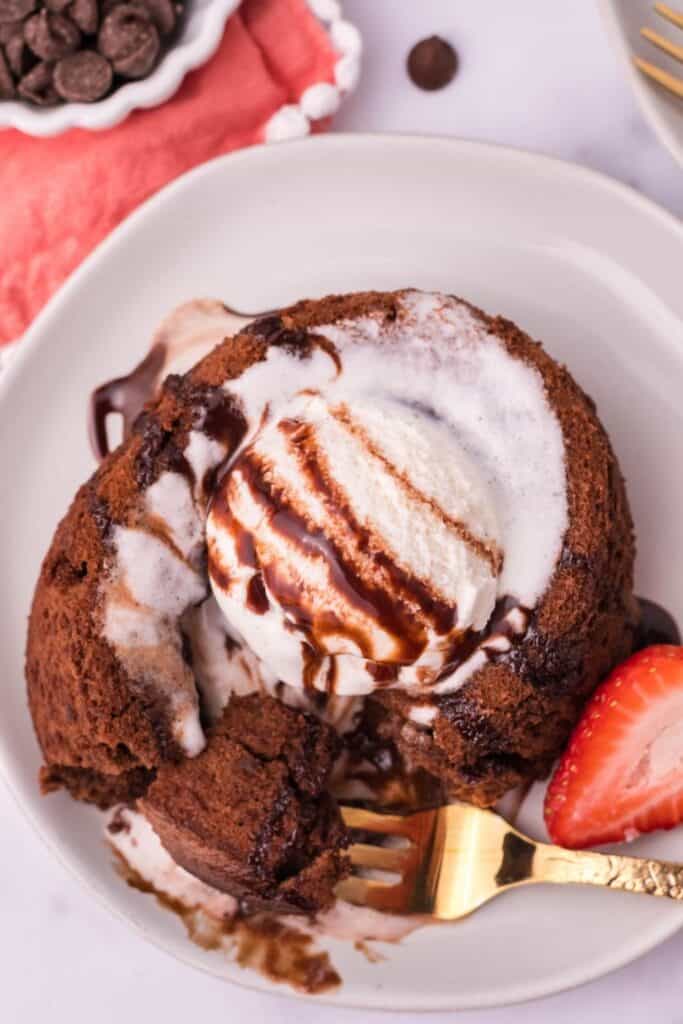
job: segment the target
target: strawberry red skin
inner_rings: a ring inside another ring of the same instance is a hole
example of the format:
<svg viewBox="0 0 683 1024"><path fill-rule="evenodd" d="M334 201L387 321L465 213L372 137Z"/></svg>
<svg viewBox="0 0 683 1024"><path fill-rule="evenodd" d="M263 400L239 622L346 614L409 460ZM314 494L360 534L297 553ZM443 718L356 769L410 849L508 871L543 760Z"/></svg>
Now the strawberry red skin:
<svg viewBox="0 0 683 1024"><path fill-rule="evenodd" d="M590 698L548 786L544 809L545 820L552 841L571 849L621 841L652 830L673 828L683 820L683 646L657 645L642 650L617 667Z"/></svg>

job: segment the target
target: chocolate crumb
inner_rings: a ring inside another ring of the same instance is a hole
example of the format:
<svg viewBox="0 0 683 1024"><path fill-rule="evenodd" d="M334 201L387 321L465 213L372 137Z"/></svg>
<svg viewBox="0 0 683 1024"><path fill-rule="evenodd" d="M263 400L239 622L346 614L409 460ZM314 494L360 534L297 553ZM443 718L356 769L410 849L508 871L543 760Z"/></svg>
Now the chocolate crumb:
<svg viewBox="0 0 683 1024"><path fill-rule="evenodd" d="M433 91L441 89L450 83L454 77L458 67L458 57L450 43L438 36L431 36L420 41L411 49L407 62L408 73L411 79L418 88L428 91Z"/></svg>
<svg viewBox="0 0 683 1024"><path fill-rule="evenodd" d="M110 821L107 826L107 830L110 834L115 835L122 833L129 833L131 829L130 821L126 816L124 806L117 807Z"/></svg>

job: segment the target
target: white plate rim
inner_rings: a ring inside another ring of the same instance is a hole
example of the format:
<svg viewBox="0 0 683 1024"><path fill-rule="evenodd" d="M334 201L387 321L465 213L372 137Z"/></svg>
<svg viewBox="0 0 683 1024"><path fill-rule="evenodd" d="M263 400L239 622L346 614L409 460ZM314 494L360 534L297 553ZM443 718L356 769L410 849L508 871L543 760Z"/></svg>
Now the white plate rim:
<svg viewBox="0 0 683 1024"><path fill-rule="evenodd" d="M632 57L622 26L620 13L615 0L600 0L603 21L611 41L627 73L632 90L643 114L650 124L659 140L682 166L683 164L683 147L666 120L661 116L655 96L656 85L648 80L633 64ZM682 103L681 118L683 124L683 105Z"/></svg>
<svg viewBox="0 0 683 1024"><path fill-rule="evenodd" d="M680 243L683 258L683 224L672 214L629 186L595 170L550 156L506 145L415 133L376 133L331 134L285 143L299 149L303 146L336 149L340 155L348 145L421 145L435 143L470 156L512 161L566 176L568 183L582 182L595 189L609 192L648 218L655 220ZM145 217L203 176L217 173L222 165L237 161L277 159L272 147L260 145L213 159L179 177L145 202L100 243L44 307L25 334L0 378L0 405L27 362L47 343L51 319L74 290L78 289L118 245L123 244ZM344 994L349 985L320 1000L324 1005L389 1012L440 1012L505 1006L539 999L584 985L636 960L672 936L683 926L683 922L662 918L662 926L639 941L634 939L627 955L607 953L603 958L595 960L589 970L578 968L569 971L562 981L545 988L543 982L525 982L513 988L502 1003L499 995L484 996L476 1000L460 1001L456 992L451 1000L438 999L387 1007L381 1005L381 994L375 1001ZM155 946L190 966L214 978L220 977L209 968L181 955L122 910L69 860L49 834L42 829L31 807L23 801L12 779L12 761L0 730L0 776L22 814L58 861L110 912L133 927ZM264 994L313 1001L317 998L283 987L263 987L245 971L243 980L234 976L222 979L243 988Z"/></svg>

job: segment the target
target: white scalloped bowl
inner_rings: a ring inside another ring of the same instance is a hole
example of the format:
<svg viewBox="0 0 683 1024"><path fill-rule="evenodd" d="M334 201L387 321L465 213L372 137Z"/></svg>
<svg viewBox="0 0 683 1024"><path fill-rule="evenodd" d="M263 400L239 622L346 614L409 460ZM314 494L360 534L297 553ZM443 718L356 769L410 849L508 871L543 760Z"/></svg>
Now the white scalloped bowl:
<svg viewBox="0 0 683 1024"><path fill-rule="evenodd" d="M19 101L0 101L0 128L13 127L29 135L44 137L56 135L72 128L99 130L110 128L122 121L133 109L154 107L164 102L176 92L186 74L210 58L219 45L227 19L238 7L242 0L187 0L187 8L179 34L156 68L147 78L125 84L103 100L93 103L65 103L57 107L38 108Z"/></svg>

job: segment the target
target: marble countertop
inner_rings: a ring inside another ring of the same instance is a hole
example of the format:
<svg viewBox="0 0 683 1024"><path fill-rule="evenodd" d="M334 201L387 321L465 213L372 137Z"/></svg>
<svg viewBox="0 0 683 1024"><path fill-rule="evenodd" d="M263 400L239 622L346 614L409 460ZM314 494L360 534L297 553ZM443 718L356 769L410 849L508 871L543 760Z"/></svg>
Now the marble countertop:
<svg viewBox="0 0 683 1024"><path fill-rule="evenodd" d="M365 38L364 72L360 85L335 120L335 128L344 131L386 131L435 133L494 142L539 151L588 166L624 181L677 214L683 217L683 170L657 140L636 105L626 77L602 25L598 0L578 0L561 4L537 0L502 3L498 0L471 0L457 4L450 0L343 0L348 17L359 25ZM425 93L412 86L404 70L406 53L422 36L440 33L454 45L460 57L460 71L450 86L438 93Z"/></svg>
<svg viewBox="0 0 683 1024"><path fill-rule="evenodd" d="M683 173L643 121L603 31L595 0L552 5L545 0L471 0L457 4L450 0L344 0L348 16L360 26L366 39L365 74L357 92L337 118L336 129L348 131L421 131L463 136L535 149L587 165L621 179L683 217ZM188 969L150 945L97 904L52 857L30 829L4 788L0 786L2 908L3 926L0 936L3 1020L10 1024L37 1024L47 1018L71 1024L159 1021L175 1024L195 1019L238 1021L246 1017L267 1023L335 1024L381 1017L250 993ZM456 1015L462 1024L486 1019L494 1024L553 1023L657 1020L658 1024L681 1023L683 932L631 966L584 988L522 1007ZM410 84L404 72L404 57L415 40L437 32L451 39L462 59L459 75L449 88L437 94L421 93Z"/></svg>

